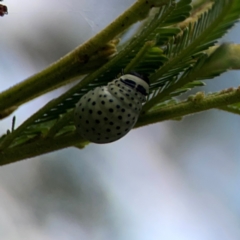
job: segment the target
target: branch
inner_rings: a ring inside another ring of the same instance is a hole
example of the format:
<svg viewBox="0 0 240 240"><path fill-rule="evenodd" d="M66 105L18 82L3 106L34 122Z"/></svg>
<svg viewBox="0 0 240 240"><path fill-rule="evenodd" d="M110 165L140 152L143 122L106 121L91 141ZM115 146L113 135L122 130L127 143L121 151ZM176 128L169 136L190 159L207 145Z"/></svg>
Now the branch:
<svg viewBox="0 0 240 240"><path fill-rule="evenodd" d="M46 139L44 138L33 143L26 144L22 146L15 148L10 149L4 152L0 152L0 165L4 165L16 162L28 158L35 157L42 154L47 153L58 150L73 146L82 142L83 143L87 141L81 140L81 138L75 133L73 133L66 136L62 136L58 137L55 139Z"/></svg>
<svg viewBox="0 0 240 240"><path fill-rule="evenodd" d="M178 118L188 115L215 108L221 108L230 104L236 103L240 102L240 86L236 89L232 88L225 90L221 91L220 93L216 93L208 95L209 96L204 96L204 93L200 92L194 96L190 96L188 100L177 104L173 104L169 106L160 108L155 107L153 110L141 116L135 126L136 128L155 123L167 120Z"/></svg>
<svg viewBox="0 0 240 240"><path fill-rule="evenodd" d="M235 103L240 102L240 86L236 89L230 88L231 89L224 90L219 93L206 96L201 92L198 93L194 96L192 96L186 101L160 108L161 107L156 107L151 111L146 114L142 115L139 119L135 127L136 128L155 123L171 119L179 118L188 115L207 110L214 108L218 108L222 106L226 106ZM68 135L60 136L56 137L52 139L46 138L42 138L33 142L19 146L7 149L0 152L0 165L4 165L22 160L28 158L34 157L43 154L62 149L68 147L77 145L80 146L86 145L87 141L81 138L78 134L74 132Z"/></svg>

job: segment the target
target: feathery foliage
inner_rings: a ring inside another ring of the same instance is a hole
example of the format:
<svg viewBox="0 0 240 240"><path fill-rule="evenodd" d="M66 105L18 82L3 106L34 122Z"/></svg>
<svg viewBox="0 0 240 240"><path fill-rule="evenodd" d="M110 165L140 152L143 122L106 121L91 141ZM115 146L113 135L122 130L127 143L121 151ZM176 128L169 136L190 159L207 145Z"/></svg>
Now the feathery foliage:
<svg viewBox="0 0 240 240"><path fill-rule="evenodd" d="M152 0L154 8L150 12L137 31L128 41L118 46L119 51L103 66L91 72L65 93L58 98L54 99L28 119L15 130L13 122L12 130L0 138L0 165L2 156L4 159L3 164L54 150L68 146L77 145L83 147L87 143L84 139L76 141L75 127L73 126L72 113L75 105L84 94L98 86L102 86L118 76L123 70L127 72L134 70L150 77L150 92L147 101L143 107L143 113L139 120L138 127L143 118L145 124L156 122L161 111L166 112L186 104L178 104L178 96L196 87L206 85L203 80L212 78L232 68L240 69L240 60L232 57L239 50L239 46L230 44L216 45L217 41L238 21L240 14L240 2L236 0L203 1L200 5L192 9L191 0L167 1ZM14 157L11 151L17 150L21 147L44 145L44 139L46 144L50 139L58 145L49 150L39 150L35 153L25 153L18 157ZM238 90L228 97L226 104L217 107L228 112L240 113ZM62 136L73 137L66 145L57 143ZM169 114L169 119L181 117L194 111L189 106L189 112L184 112L180 115ZM218 56L225 56L227 60L223 65ZM198 104L201 94L194 98L194 104ZM213 99L216 95L212 94L209 99L213 102L212 107L216 107ZM108 43L103 41L102 46ZM218 93L215 99L219 99ZM201 107L204 111L204 103ZM73 73L69 75L76 77ZM205 109L210 109L208 105ZM150 119L152 115L154 120Z"/></svg>

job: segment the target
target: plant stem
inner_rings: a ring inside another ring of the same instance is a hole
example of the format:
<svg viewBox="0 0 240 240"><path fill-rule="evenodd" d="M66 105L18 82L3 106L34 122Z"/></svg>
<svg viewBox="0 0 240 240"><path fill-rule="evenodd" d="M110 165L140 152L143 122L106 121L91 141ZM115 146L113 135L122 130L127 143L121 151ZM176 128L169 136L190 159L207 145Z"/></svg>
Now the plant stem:
<svg viewBox="0 0 240 240"><path fill-rule="evenodd" d="M54 139L46 139L44 138L35 142L28 144L16 148L10 149L4 152L0 152L0 165L4 165L8 164L22 160L33 157L43 154L58 150L73 146L77 143L81 142L81 138L77 134L73 133L62 137L58 137ZM86 142L83 139L82 142Z"/></svg>
<svg viewBox="0 0 240 240"><path fill-rule="evenodd" d="M140 117L135 127L141 127L150 124L163 121L172 119L177 118L191 114L196 113L214 108L223 108L225 111L224 106L240 102L240 86L236 89L229 90L227 91L223 91L218 94L214 94L204 97L204 93L197 93L195 96L191 97L186 101L171 105L171 106L164 107L157 109L157 107L153 110L149 112L145 115L145 114Z"/></svg>
<svg viewBox="0 0 240 240"><path fill-rule="evenodd" d="M168 106L167 107L157 108L140 117L135 127L136 128L155 123L184 116L195 113L232 104L240 102L240 86L236 89L230 89L221 92L217 94L212 94L205 97L203 93L197 93L195 96L191 97L186 101ZM34 142L20 146L10 148L0 152L0 165L4 165L43 154L62 149L68 147L76 145L87 142L74 132L65 136L58 136L53 139L49 139L43 138Z"/></svg>

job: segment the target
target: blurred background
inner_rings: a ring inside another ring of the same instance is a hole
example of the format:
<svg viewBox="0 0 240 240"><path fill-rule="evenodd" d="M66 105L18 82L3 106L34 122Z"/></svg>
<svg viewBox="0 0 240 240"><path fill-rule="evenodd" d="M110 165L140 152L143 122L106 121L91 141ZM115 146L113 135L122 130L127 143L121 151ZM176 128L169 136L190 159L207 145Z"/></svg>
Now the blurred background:
<svg viewBox="0 0 240 240"><path fill-rule="evenodd" d="M35 240L90 240L199 240L240 240L240 149L239 145L240 127L240 117L216 110L206 112L188 117L178 122L171 121L156 124L132 131L125 137L117 142L105 145L91 144L81 151L74 148L67 149L9 165L0 168L0 240L30 239ZM1 48L0 63L0 85L2 91L44 68L98 32L134 2L134 0L44 0L26 1L6 0L2 3L8 6L10 14L0 19L1 35L0 44ZM232 71L207 82L208 86L201 89L207 92L239 85L240 72ZM16 112L18 125L52 98L64 90L60 89L23 106ZM238 23L222 41L240 43L240 26ZM11 117L1 121L0 133L11 127Z"/></svg>

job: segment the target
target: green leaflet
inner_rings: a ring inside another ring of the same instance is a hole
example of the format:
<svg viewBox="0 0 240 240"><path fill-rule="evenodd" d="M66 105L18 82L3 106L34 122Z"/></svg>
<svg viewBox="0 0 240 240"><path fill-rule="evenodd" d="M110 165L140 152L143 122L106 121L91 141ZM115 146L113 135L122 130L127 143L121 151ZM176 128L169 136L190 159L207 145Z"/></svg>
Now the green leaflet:
<svg viewBox="0 0 240 240"><path fill-rule="evenodd" d="M162 79L165 79L164 84L161 90L157 89L155 91L150 97L148 103L145 104L144 109L146 111L148 110L160 101L171 95L171 92L176 91L181 88L190 81L200 78L189 78L185 81L179 81L182 79L182 75L186 75L193 66L194 64L194 60L192 56L196 55L202 51L207 49L211 46L215 44L218 38L223 36L231 26L238 21L240 13L240 2L236 0L218 0L208 12L203 13L197 22L189 24L188 28L185 28L181 36L176 39L172 39L167 46L165 53L169 60L153 74L150 77L151 82L159 82L163 83ZM197 67L199 67L199 62L197 62ZM202 60L200 64L204 64Z"/></svg>

